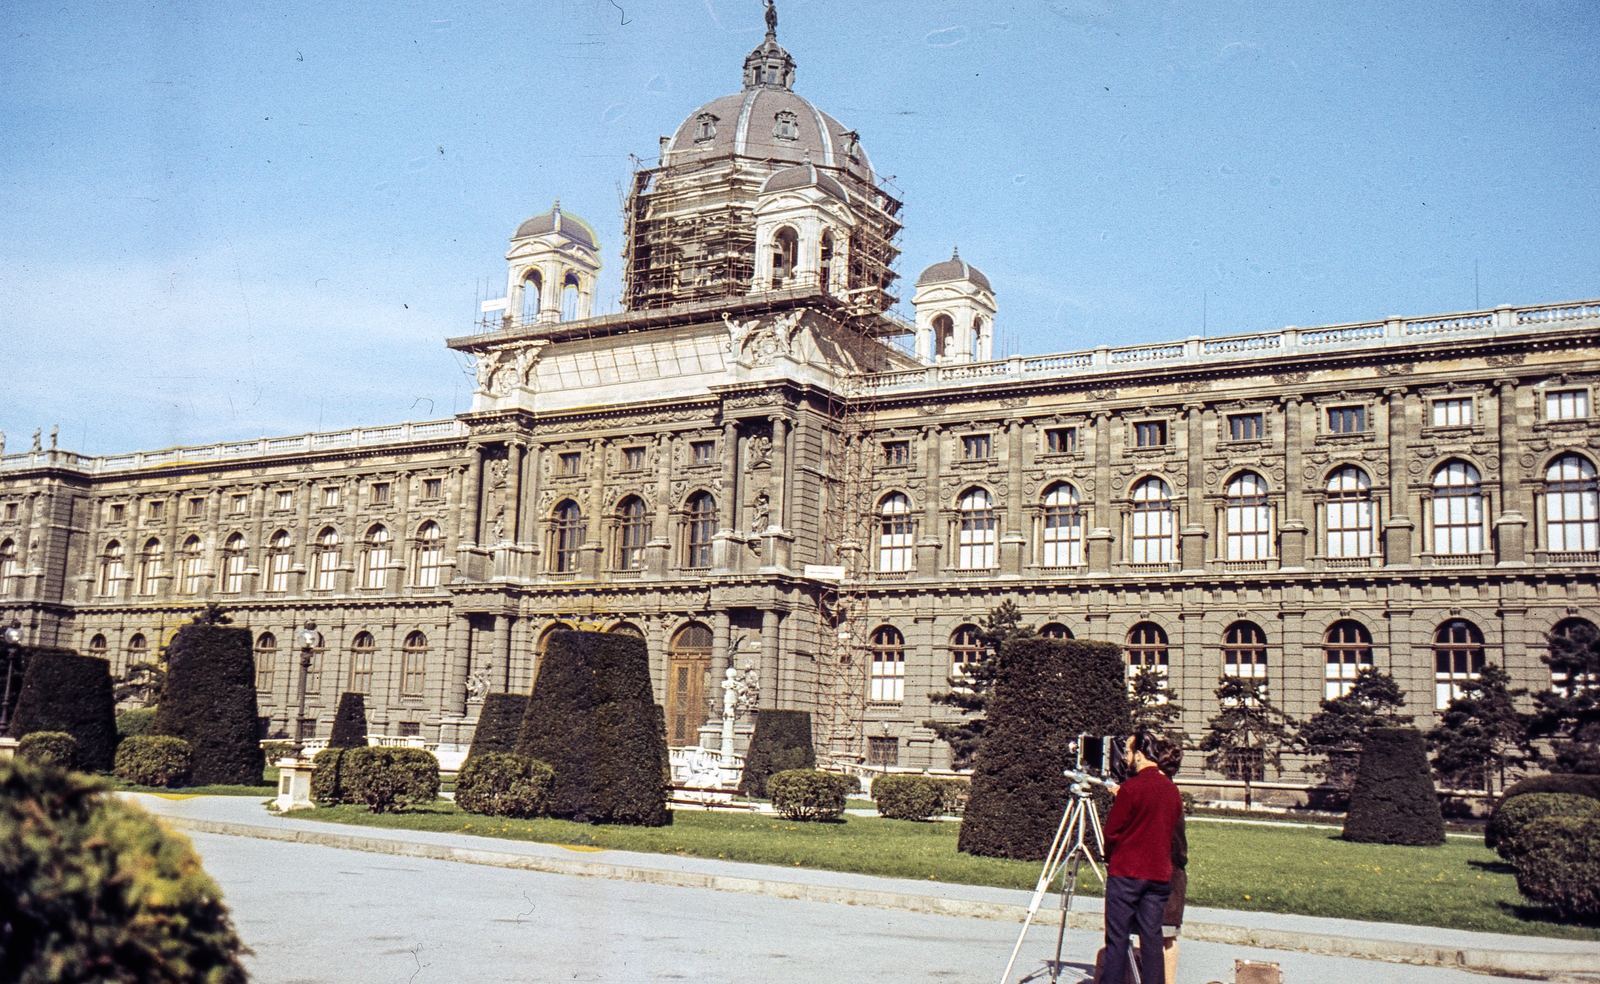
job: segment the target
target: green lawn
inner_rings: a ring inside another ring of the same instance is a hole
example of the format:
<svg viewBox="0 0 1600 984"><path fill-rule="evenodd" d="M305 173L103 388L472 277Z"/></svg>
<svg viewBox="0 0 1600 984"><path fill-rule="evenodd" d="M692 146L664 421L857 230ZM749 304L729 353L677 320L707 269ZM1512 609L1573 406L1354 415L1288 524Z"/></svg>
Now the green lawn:
<svg viewBox="0 0 1600 984"><path fill-rule="evenodd" d="M1560 925L1525 912L1510 869L1480 843L1456 838L1437 848L1412 848L1346 843L1334 831L1198 822L1188 827L1191 856L1189 898L1191 905L1421 924L1471 930L1600 940L1600 928ZM556 820L509 820L468 814L441 800L432 806L389 815L372 815L362 807L341 806L300 813L296 817L337 823L472 834L509 839L669 854L1031 890L1039 873L1039 864L969 856L956 852L957 823L923 823L851 816L835 823L803 823L728 813L676 811L670 828L642 828L585 825ZM1084 871L1088 895L1100 892L1093 876Z"/></svg>

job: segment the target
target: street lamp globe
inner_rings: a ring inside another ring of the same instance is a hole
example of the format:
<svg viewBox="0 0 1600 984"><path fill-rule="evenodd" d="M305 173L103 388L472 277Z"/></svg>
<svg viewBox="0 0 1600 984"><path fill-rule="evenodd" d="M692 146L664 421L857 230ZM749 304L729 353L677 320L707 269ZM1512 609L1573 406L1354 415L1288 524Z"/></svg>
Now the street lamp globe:
<svg viewBox="0 0 1600 984"><path fill-rule="evenodd" d="M7 646L21 646L23 635L20 621L14 619L10 625L0 632L0 636Z"/></svg>
<svg viewBox="0 0 1600 984"><path fill-rule="evenodd" d="M302 629L297 633L296 638L297 647L301 649L314 649L319 645L320 635L316 630L316 625L314 621L308 621Z"/></svg>

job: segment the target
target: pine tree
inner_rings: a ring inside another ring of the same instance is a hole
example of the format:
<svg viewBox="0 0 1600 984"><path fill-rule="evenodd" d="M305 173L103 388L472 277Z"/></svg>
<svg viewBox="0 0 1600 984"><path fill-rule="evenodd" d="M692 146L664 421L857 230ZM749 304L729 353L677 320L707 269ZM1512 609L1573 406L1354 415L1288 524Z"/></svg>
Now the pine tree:
<svg viewBox="0 0 1600 984"><path fill-rule="evenodd" d="M933 730L939 738L951 745L954 768L965 768L975 761L988 730L987 712L998 670L998 662L1006 645L1014 640L1035 637L1033 627L1021 625L1021 611L1013 600L1007 599L991 610L979 623L978 632L982 650L979 660L966 666L964 675L948 677L951 691L929 693L931 702L960 709L966 716L956 721L925 721L924 726Z"/></svg>
<svg viewBox="0 0 1600 984"><path fill-rule="evenodd" d="M1555 687L1534 696L1536 707L1529 730L1531 736L1548 740L1555 751L1551 771L1569 773L1600 774L1600 635L1585 627L1567 636L1551 636L1549 653L1541 658L1550 668Z"/></svg>
<svg viewBox="0 0 1600 984"><path fill-rule="evenodd" d="M1516 710L1515 700L1527 694L1526 689L1509 687L1510 677L1501 666L1486 664L1477 679L1462 684L1462 696L1452 699L1436 727L1427 733L1428 746L1434 753L1433 766L1442 784L1451 787L1493 791L1496 776L1501 790L1505 788L1507 770L1524 764L1535 755L1528 736L1529 716Z"/></svg>
<svg viewBox="0 0 1600 984"><path fill-rule="evenodd" d="M1319 757L1304 767L1304 771L1319 776L1324 784L1348 791L1354 784L1361 751L1369 729L1376 727L1398 727L1411 724L1413 716L1398 713L1405 704L1404 693L1391 676L1376 668L1366 667L1358 673L1347 694L1321 701L1321 709L1313 715L1299 731L1299 741L1309 755Z"/></svg>
<svg viewBox="0 0 1600 984"><path fill-rule="evenodd" d="M1261 679L1223 675L1215 692L1222 710L1207 722L1207 731L1199 748L1206 753L1205 762L1208 768L1245 783L1245 809L1250 810L1253 800L1251 783L1264 780L1267 765L1280 770L1281 751L1295 742L1296 722L1272 703L1265 694L1265 681Z"/></svg>
<svg viewBox="0 0 1600 984"><path fill-rule="evenodd" d="M1166 677L1153 666L1140 666L1130 679L1129 692L1133 728L1137 731L1149 731L1162 734L1181 744L1187 744L1188 736L1181 727L1183 706L1170 699Z"/></svg>

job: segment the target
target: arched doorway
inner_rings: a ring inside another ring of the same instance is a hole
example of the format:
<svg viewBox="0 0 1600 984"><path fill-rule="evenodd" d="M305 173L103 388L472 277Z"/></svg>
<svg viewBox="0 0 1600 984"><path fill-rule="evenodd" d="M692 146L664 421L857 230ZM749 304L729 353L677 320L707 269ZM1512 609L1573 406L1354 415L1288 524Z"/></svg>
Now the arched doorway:
<svg viewBox="0 0 1600 984"><path fill-rule="evenodd" d="M668 655L669 662L667 708L669 744L675 746L697 744L698 730L707 720L707 696L711 689L712 631L705 625L697 622L686 625L673 636Z"/></svg>

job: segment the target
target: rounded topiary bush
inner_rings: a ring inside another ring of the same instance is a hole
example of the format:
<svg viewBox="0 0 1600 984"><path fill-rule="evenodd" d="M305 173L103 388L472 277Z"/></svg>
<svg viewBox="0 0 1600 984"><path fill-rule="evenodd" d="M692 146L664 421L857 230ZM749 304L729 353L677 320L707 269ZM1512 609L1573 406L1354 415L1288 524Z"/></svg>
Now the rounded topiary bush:
<svg viewBox="0 0 1600 984"><path fill-rule="evenodd" d="M945 797L940 780L925 776L907 775L886 775L873 780L872 793L880 815L887 818L920 821L930 819L942 813L945 805Z"/></svg>
<svg viewBox="0 0 1600 984"><path fill-rule="evenodd" d="M1566 793L1535 793L1517 797L1502 804L1495 811L1486 827L1485 842L1494 848L1501 857L1509 861L1514 860L1525 849L1521 838L1531 824L1549 817L1600 818L1600 800Z"/></svg>
<svg viewBox="0 0 1600 984"><path fill-rule="evenodd" d="M794 769L812 769L816 763L810 712L795 710L761 709L757 711L754 728L746 754L738 788L743 795L757 798L769 795L766 788L767 779L774 773Z"/></svg>
<svg viewBox="0 0 1600 984"><path fill-rule="evenodd" d="M1588 775L1557 773L1537 776L1523 779L1506 788L1498 800L1502 804L1519 796L1535 793L1566 793L1600 799L1600 775Z"/></svg>
<svg viewBox="0 0 1600 984"><path fill-rule="evenodd" d="M331 805L346 802L343 778L343 761L350 749L339 747L323 749L313 757L313 770L311 780L311 798L316 802Z"/></svg>
<svg viewBox="0 0 1600 984"><path fill-rule="evenodd" d="M385 747L379 746L347 750L342 761L340 779L343 801L367 806L374 813L392 812L407 806L431 802L437 798L440 786L439 763L433 754L421 749Z"/></svg>
<svg viewBox="0 0 1600 984"><path fill-rule="evenodd" d="M1442 845L1445 839L1442 815L1422 734L1414 728L1371 728L1367 733L1343 831L1344 839L1356 842L1421 846Z"/></svg>
<svg viewBox="0 0 1600 984"><path fill-rule="evenodd" d="M488 753L468 759L459 771L455 788L455 801L458 807L470 813L518 818L531 818L544 813L553 771L547 764L512 753Z"/></svg>
<svg viewBox="0 0 1600 984"><path fill-rule="evenodd" d="M64 732L39 731L28 734L20 740L15 754L36 764L51 765L67 769L74 769L78 753L78 743L72 735Z"/></svg>
<svg viewBox="0 0 1600 984"><path fill-rule="evenodd" d="M785 818L795 820L829 820L838 818L844 813L848 794L859 789L859 783L855 778L813 769L793 769L772 774L767 781L767 790L774 808Z"/></svg>
<svg viewBox="0 0 1600 984"><path fill-rule="evenodd" d="M1515 862L1518 889L1529 900L1554 910L1560 918L1590 922L1600 921L1600 819L1573 817L1548 817L1531 822L1518 836L1519 852Z"/></svg>
<svg viewBox="0 0 1600 984"><path fill-rule="evenodd" d="M113 688L108 661L102 658L78 655L70 650L39 648L25 653L26 668L10 727L10 735L20 739L33 732L66 732L77 740L76 767L88 772L103 772L112 769L117 741Z"/></svg>
<svg viewBox="0 0 1600 984"><path fill-rule="evenodd" d="M145 735L125 738L116 751L115 776L136 785L164 787L182 786L188 783L192 769L192 751L188 742L174 737Z"/></svg>
<svg viewBox="0 0 1600 984"><path fill-rule="evenodd" d="M156 714L156 708L135 708L118 713L115 720L117 734L122 738L148 734L152 722Z"/></svg>

